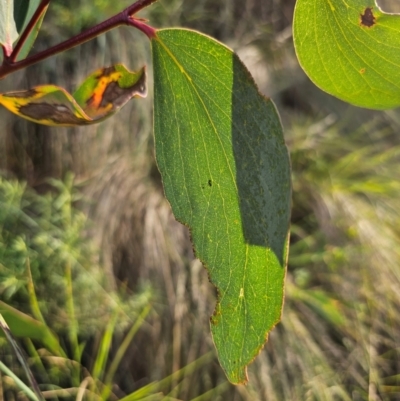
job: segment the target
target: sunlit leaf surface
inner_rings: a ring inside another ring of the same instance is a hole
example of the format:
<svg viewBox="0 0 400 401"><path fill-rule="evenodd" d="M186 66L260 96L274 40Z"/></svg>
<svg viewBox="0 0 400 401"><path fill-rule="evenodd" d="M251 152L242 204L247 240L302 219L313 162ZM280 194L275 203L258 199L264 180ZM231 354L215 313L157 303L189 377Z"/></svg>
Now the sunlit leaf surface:
<svg viewBox="0 0 400 401"><path fill-rule="evenodd" d="M67 126L84 125L99 122L110 116L114 113L133 97L145 97L147 92L146 83L146 73L144 68L137 72L130 72L122 65L116 65L111 67L100 69L90 75L72 96L62 88L52 85L40 86L26 91L12 92L0 94L0 103L9 110L18 115L32 121L47 125Z"/></svg>
<svg viewBox="0 0 400 401"><path fill-rule="evenodd" d="M179 29L159 30L152 42L154 66L154 84L155 108L154 113L156 156L166 195L178 220L189 227L196 255L206 266L211 282L217 287L218 301L211 322L211 329L221 365L232 383L243 383L247 381L246 367L256 356L266 341L267 333L280 319L283 296L290 208L290 166L279 117L273 103L259 93L251 76L239 59L231 50L207 36L191 31Z"/></svg>
<svg viewBox="0 0 400 401"><path fill-rule="evenodd" d="M384 14L372 0L298 0L296 4L294 23L294 38L297 55L301 65L314 83L327 92L350 103L367 108L382 109L398 107L400 103L400 15Z"/></svg>

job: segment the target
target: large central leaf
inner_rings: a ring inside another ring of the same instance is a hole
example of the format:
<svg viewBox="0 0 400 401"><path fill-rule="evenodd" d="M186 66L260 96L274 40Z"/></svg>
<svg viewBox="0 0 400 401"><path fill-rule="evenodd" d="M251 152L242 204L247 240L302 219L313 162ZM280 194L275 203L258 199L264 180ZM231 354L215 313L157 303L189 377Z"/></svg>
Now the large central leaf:
<svg viewBox="0 0 400 401"><path fill-rule="evenodd" d="M251 76L239 59L231 50L210 38L192 31L177 29L159 30L152 41L154 62L155 130L156 157L163 181L166 196L171 204L175 217L190 228L196 255L208 269L210 280L218 289L218 301L210 324L220 362L231 382L242 383L247 382L246 367L259 352L266 340L268 331L279 321L282 307L290 208L290 166L279 117L272 102L259 93Z"/></svg>

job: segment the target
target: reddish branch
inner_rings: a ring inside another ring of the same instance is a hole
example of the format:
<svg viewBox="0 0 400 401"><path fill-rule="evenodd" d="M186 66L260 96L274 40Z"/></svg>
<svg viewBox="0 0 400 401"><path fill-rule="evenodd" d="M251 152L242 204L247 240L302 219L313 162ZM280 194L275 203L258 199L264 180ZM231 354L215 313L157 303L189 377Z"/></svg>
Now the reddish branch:
<svg viewBox="0 0 400 401"><path fill-rule="evenodd" d="M144 23L144 20L134 17L136 13L158 0L139 0L116 15L81 33L59 44L19 61L15 61L17 56L32 30L51 0L42 0L32 18L24 31L11 55L7 56L4 53L3 63L0 67L0 79L2 79L7 75L36 63L61 52L68 50L92 39L116 27L123 25L132 26L140 30L147 35L150 39L155 36L156 30Z"/></svg>

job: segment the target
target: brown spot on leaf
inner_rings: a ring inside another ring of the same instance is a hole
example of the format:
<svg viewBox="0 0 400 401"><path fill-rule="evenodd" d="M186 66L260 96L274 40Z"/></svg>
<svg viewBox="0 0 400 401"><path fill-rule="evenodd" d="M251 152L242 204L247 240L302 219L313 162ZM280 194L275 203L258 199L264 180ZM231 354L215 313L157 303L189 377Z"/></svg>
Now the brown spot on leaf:
<svg viewBox="0 0 400 401"><path fill-rule="evenodd" d="M121 87L117 81L108 82L105 79L101 89L97 91L88 99L86 103L89 108L85 109L85 112L91 117L98 117L98 109L103 108L108 113L117 109L125 104L130 99L134 96L138 96L145 97L147 92L146 81L146 74L144 71L140 78L132 85L128 87ZM103 79L105 74L111 75L113 68L109 68L102 71L103 74L100 79ZM100 80L98 85L100 87Z"/></svg>
<svg viewBox="0 0 400 401"><path fill-rule="evenodd" d="M107 67L103 68L99 74L99 76L109 76L115 72L116 70L114 66L110 66L112 67Z"/></svg>
<svg viewBox="0 0 400 401"><path fill-rule="evenodd" d="M359 72L361 73L359 74L364 74L366 71L365 67L364 69L363 67Z"/></svg>
<svg viewBox="0 0 400 401"><path fill-rule="evenodd" d="M215 326L219 324L221 317L221 307L219 302L218 300L213 314L210 319L211 324L215 325Z"/></svg>
<svg viewBox="0 0 400 401"><path fill-rule="evenodd" d="M40 121L47 120L53 121L55 124L62 125L80 125L88 122L83 119L77 117L69 108L62 104L58 105L57 104L39 103L31 103L19 107L19 112L29 118Z"/></svg>
<svg viewBox="0 0 400 401"><path fill-rule="evenodd" d="M21 91L9 92L2 94L3 97L23 98L30 98L35 96L38 92L34 89L30 89L30 90Z"/></svg>
<svg viewBox="0 0 400 401"><path fill-rule="evenodd" d="M364 10L364 14L360 14L361 19L360 23L362 26L370 28L371 27L374 25L375 25L375 21L376 19L372 12L373 8L372 7L368 7Z"/></svg>

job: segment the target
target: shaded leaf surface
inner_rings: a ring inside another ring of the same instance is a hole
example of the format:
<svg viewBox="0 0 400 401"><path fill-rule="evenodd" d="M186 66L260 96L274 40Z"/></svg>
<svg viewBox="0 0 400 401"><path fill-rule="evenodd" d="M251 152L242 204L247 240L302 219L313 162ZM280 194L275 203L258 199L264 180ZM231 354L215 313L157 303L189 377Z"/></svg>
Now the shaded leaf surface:
<svg viewBox="0 0 400 401"><path fill-rule="evenodd" d="M165 193L178 220L190 228L196 255L208 269L211 282L218 288L218 300L211 322L211 329L221 365L232 383L243 383L247 381L246 368L264 345L268 332L280 319L282 305L290 208L290 166L279 117L272 102L259 93L251 76L239 59L232 51L211 38L192 31L177 29L158 30L157 37L152 40L154 66L155 94L154 126L157 162L162 176Z"/></svg>
<svg viewBox="0 0 400 401"><path fill-rule="evenodd" d="M302 67L316 85L327 92L350 103L367 108L382 109L398 107L400 102L400 16L382 13L373 0L297 0L294 19L294 39L297 56Z"/></svg>
<svg viewBox="0 0 400 401"><path fill-rule="evenodd" d="M11 54L13 42L18 38L18 34L15 23L14 18L14 0L0 0L0 44L4 46L8 54Z"/></svg>
<svg viewBox="0 0 400 401"><path fill-rule="evenodd" d="M67 126L84 125L99 122L110 116L114 113L133 97L145 97L147 92L146 83L146 73L144 68L137 72L130 72L122 65L116 65L111 67L99 69L89 76L74 94L73 96L62 88L52 85L41 86L26 91L12 92L0 94L0 103L10 111L31 121L47 125Z"/></svg>
<svg viewBox="0 0 400 401"><path fill-rule="evenodd" d="M16 60L18 61L23 59L28 56L29 52L33 45L39 32L41 26L48 7L47 5L42 11L41 17L38 20L31 31L18 54ZM28 0L29 7L26 9L21 5L21 11L18 12L22 15L19 18L22 20L22 16L25 10L25 15L22 29L17 31L21 33L31 19L37 8L40 3L40 0ZM17 0L16 4L22 4L26 3L26 0ZM16 14L16 21L18 21ZM17 27L18 29L18 22Z"/></svg>
<svg viewBox="0 0 400 401"><path fill-rule="evenodd" d="M17 31L20 33L25 23L26 18L31 4L35 3L39 4L39 0L14 0L14 18L16 26Z"/></svg>

